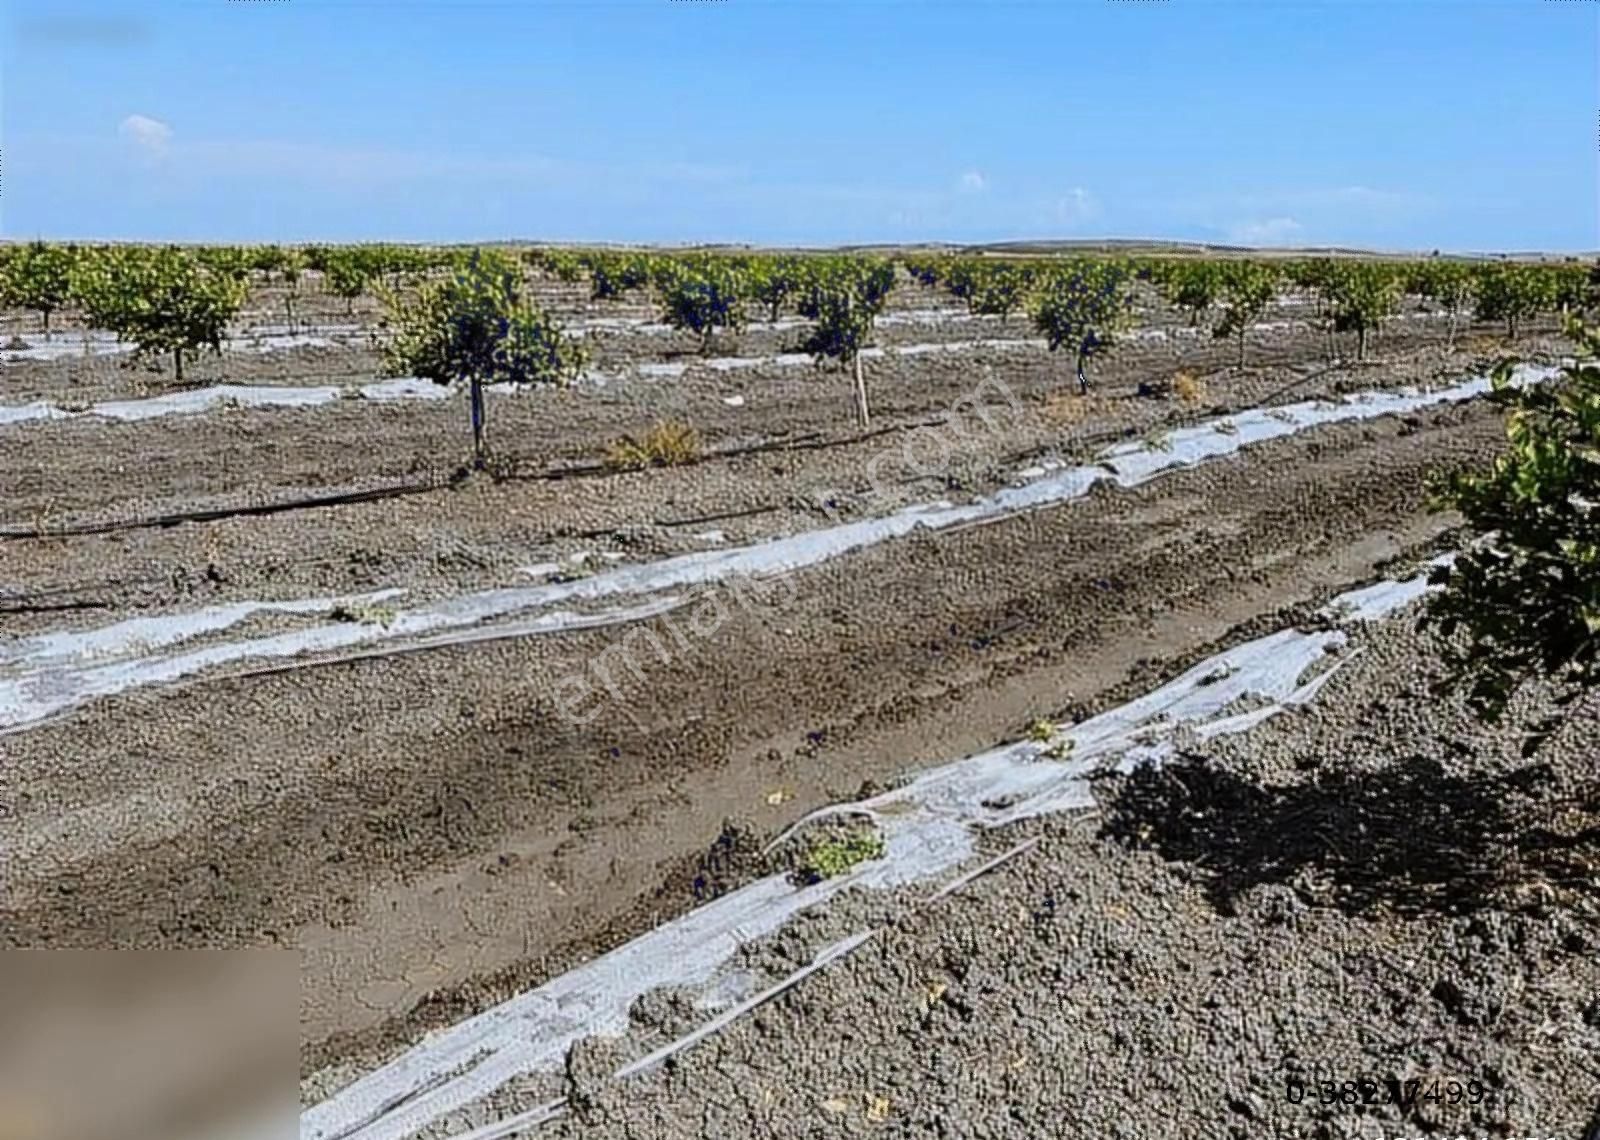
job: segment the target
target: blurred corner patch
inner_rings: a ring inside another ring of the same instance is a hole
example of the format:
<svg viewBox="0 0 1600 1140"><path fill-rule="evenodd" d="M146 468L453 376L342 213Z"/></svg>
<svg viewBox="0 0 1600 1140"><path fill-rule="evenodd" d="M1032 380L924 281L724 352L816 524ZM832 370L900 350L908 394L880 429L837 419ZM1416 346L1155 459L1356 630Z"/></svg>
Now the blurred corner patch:
<svg viewBox="0 0 1600 1140"><path fill-rule="evenodd" d="M231 951L0 951L0 1140L289 1140L298 1136L298 952L254 949Z"/></svg>

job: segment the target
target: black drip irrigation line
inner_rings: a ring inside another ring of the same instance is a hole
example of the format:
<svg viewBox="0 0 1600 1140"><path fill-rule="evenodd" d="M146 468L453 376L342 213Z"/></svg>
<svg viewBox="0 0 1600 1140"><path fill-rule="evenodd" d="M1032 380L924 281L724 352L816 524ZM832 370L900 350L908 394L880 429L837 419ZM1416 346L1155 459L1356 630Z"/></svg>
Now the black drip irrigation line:
<svg viewBox="0 0 1600 1140"><path fill-rule="evenodd" d="M218 521L232 518L263 517L298 511L365 503L426 494L459 486L465 481L463 470L444 481L415 481L384 487L300 497L271 503L167 513L128 520L101 520L40 526L0 525L0 541L33 541L128 532L147 529L166 529L186 524ZM944 418L886 427L840 438L826 438L819 432L709 453L680 466L694 466L709 462L771 452L816 450L855 445L888 434L943 424ZM528 472L505 471L492 477L496 483L557 481L572 478L604 477L630 473L601 461L591 461ZM614 532L614 526L595 534Z"/></svg>

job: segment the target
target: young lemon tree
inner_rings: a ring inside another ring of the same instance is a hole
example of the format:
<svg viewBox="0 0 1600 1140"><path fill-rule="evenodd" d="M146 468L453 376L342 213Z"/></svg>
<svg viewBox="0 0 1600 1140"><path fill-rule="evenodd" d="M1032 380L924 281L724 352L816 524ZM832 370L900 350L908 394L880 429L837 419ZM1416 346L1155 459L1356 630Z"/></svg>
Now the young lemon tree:
<svg viewBox="0 0 1600 1140"><path fill-rule="evenodd" d="M704 264L687 269L672 277L663 289L664 321L675 328L693 332L700 337L702 354L709 353L713 336L717 330L738 330L745 324L744 296L747 287L739 268L721 259L708 259Z"/></svg>
<svg viewBox="0 0 1600 1140"><path fill-rule="evenodd" d="M380 294L395 335L387 349L383 371L388 375L414 375L445 385L466 381L469 391L475 469L486 467L484 385L494 382L561 385L575 379L586 357L581 345L563 334L554 320L523 295L522 274L516 262L496 253L475 251L464 267L445 280L424 285L415 301L407 306L390 290Z"/></svg>
<svg viewBox="0 0 1600 1140"><path fill-rule="evenodd" d="M1035 284L1036 272L1031 265L1001 262L983 264L979 267L970 301L972 311L979 314L999 316L1003 326L1012 314L1024 306L1030 291Z"/></svg>
<svg viewBox="0 0 1600 1140"><path fill-rule="evenodd" d="M1401 280L1391 267L1377 263L1362 263L1350 267L1329 285L1329 296L1334 305L1333 329L1339 332L1355 331L1358 337L1358 361L1365 361L1368 335L1381 329L1382 323L1394 312L1401 294Z"/></svg>
<svg viewBox="0 0 1600 1140"><path fill-rule="evenodd" d="M862 428L870 424L870 408L860 354L895 282L894 265L889 261L843 258L813 263L797 304L801 315L814 321L816 325L802 347L820 361L831 357L853 372L856 415Z"/></svg>
<svg viewBox="0 0 1600 1140"><path fill-rule="evenodd" d="M292 332L295 324L294 303L298 296L299 282L306 267L305 257L300 250L291 248L283 252L283 258L278 267L285 285L284 299L288 328Z"/></svg>
<svg viewBox="0 0 1600 1140"><path fill-rule="evenodd" d="M1245 338L1249 325L1259 318L1276 294L1278 275L1276 270L1260 263L1244 261L1229 263L1221 270L1223 315L1213 331L1214 338L1223 339L1233 335L1238 337L1238 367L1245 365Z"/></svg>
<svg viewBox="0 0 1600 1140"><path fill-rule="evenodd" d="M1521 264L1503 264L1482 267L1477 276L1477 320L1505 320L1508 340L1516 340L1521 322L1556 306L1556 280L1544 267Z"/></svg>
<svg viewBox="0 0 1600 1140"><path fill-rule="evenodd" d="M1473 273L1467 265L1457 262L1430 262L1413 274L1409 288L1420 296L1437 304L1450 316L1447 334L1447 348L1451 347L1457 334L1460 314L1472 299L1474 288Z"/></svg>
<svg viewBox="0 0 1600 1140"><path fill-rule="evenodd" d="M0 296L7 307L24 308L41 314L43 332L48 340L50 314L61 308L71 294L74 257L68 249L36 241L14 250L6 261L0 279Z"/></svg>
<svg viewBox="0 0 1600 1140"><path fill-rule="evenodd" d="M1221 268L1217 263L1197 260L1178 263L1165 270L1160 283L1164 297L1170 304L1190 313L1190 327L1194 327L1216 302L1222 283Z"/></svg>
<svg viewBox="0 0 1600 1140"><path fill-rule="evenodd" d="M230 269L210 268L185 251L170 247L156 250L128 249L102 251L85 260L75 277L74 288L91 323L110 330L136 346L136 357L171 355L176 382L183 382L185 358L207 347L220 356L228 323L236 316L245 299L248 285Z"/></svg>
<svg viewBox="0 0 1600 1140"><path fill-rule="evenodd" d="M1107 353L1114 347L1115 337L1128 323L1131 301L1127 268L1114 262L1082 260L1070 262L1046 276L1032 301L1030 315L1036 328L1046 337L1051 352L1065 347L1075 353L1080 392L1086 394L1089 386L1084 364L1092 357Z"/></svg>
<svg viewBox="0 0 1600 1140"><path fill-rule="evenodd" d="M1466 685L1473 708L1492 721L1500 717L1517 688L1530 677L1545 676L1570 683L1568 698L1600 683L1600 366L1600 329L1574 320L1567 326L1580 351L1559 382L1537 386L1514 386L1508 361L1497 370L1490 399L1507 410L1508 449L1487 470L1436 477L1431 486L1436 506L1460 512L1482 540L1433 573L1433 582L1445 588L1433 596L1421 620L1448 635L1464 630L1466 648L1451 647L1447 659L1451 684Z"/></svg>
<svg viewBox="0 0 1600 1140"><path fill-rule="evenodd" d="M371 258L365 251L355 248L340 248L327 251L325 255L325 287L330 292L346 301L346 314L352 314L354 301L365 293L375 274Z"/></svg>
<svg viewBox="0 0 1600 1140"><path fill-rule="evenodd" d="M748 274L751 298L768 307L768 320L775 323L778 319L782 305L797 291L803 278L803 269L798 259L791 257L779 257L760 260L751 267Z"/></svg>

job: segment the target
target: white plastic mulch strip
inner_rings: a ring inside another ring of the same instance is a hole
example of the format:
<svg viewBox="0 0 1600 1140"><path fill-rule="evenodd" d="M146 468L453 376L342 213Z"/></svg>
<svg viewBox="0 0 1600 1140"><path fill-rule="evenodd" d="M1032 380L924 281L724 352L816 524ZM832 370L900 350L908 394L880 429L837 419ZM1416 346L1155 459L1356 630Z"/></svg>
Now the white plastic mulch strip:
<svg viewBox="0 0 1600 1140"><path fill-rule="evenodd" d="M1384 580L1370 586L1341 595L1321 611L1322 616L1341 621L1366 621L1379 620L1395 609L1419 598L1427 591L1427 574L1403 581ZM1435 558L1426 563L1427 569L1453 565L1456 555L1452 553Z"/></svg>
<svg viewBox="0 0 1600 1140"><path fill-rule="evenodd" d="M97 697L190 674L219 662L266 656L281 657L419 635L563 604L712 584L738 578L759 579L779 576L925 528L937 530L1081 498L1102 480L1130 489L1171 471L1237 453L1246 447L1326 425L1414 411L1428 406L1471 399L1489 390L1488 379L1475 379L1427 394L1410 390L1352 395L1338 402L1317 401L1250 411L1169 432L1153 443L1128 443L1109 448L1096 465L1031 469L1023 483L963 505L942 501L908 507L888 515L831 526L750 545L693 552L653 562L616 566L574 580L472 593L396 614L388 623L340 623L198 650L172 658L98 662L75 647L63 649L48 667L29 666L0 655L0 733L28 725ZM1515 382L1533 384L1558 374L1558 369L1522 366ZM66 647L89 646L105 631L56 634ZM550 614L549 632L575 627L588 620L571 614ZM189 618L181 614L139 620L182 630ZM551 569L546 565L524 569L534 577L546 577ZM162 644L171 644L190 635L180 634Z"/></svg>
<svg viewBox="0 0 1600 1140"><path fill-rule="evenodd" d="M425 380L408 377L343 388L332 386L248 385L222 384L135 400L103 401L79 410L69 410L41 402L0 408L0 425L31 419L58 419L76 416L93 416L131 422L171 415L195 414L219 406L308 408L348 399L382 401L406 399L438 399L450 396L450 389Z"/></svg>
<svg viewBox="0 0 1600 1140"><path fill-rule="evenodd" d="M525 588L494 591L459 597L396 612L377 604L405 593L397 588L360 596L279 603L241 603L188 613L131 619L93 630L26 637L0 647L0 735L21 730L94 699L145 686L168 683L241 661L301 658L311 664L313 656L386 642L415 643L444 631L459 630L520 613L545 600L538 590ZM514 632L523 635L558 633L651 618L679 600L671 597L629 608L582 615L556 609L521 624ZM163 652L193 640L221 632L254 615L272 613L325 617L331 620L280 633Z"/></svg>
<svg viewBox="0 0 1600 1140"><path fill-rule="evenodd" d="M653 989L671 985L700 991L707 1007L725 1006L752 983L722 970L742 945L771 935L792 919L850 887L891 888L938 877L972 860L980 831L1024 819L1093 807L1090 774L1163 761L1173 753L1173 733L1185 728L1204 737L1243 731L1282 711L1311 701L1339 665L1327 656L1347 642L1344 631L1304 633L1288 629L1212 657L1141 698L1080 723L1056 725L1052 740L1008 745L927 771L900 788L860 802L823 809L795 826L835 816L872 818L885 844L884 854L836 878L801 887L782 875L769 876L717 899L527 993L443 1031L302 1113L301 1140L399 1140L464 1110L521 1074L558 1072L571 1045L588 1036L623 1036L632 1002ZM1371 589L1346 596L1367 621L1388 613L1424 588L1425 575L1379 601ZM1249 699L1257 706L1247 713L1228 715L1227 709Z"/></svg>
<svg viewBox="0 0 1600 1140"><path fill-rule="evenodd" d="M454 389L409 377L348 386L242 385L228 383L136 400L106 401L78 409L42 401L0 406L0 426L39 420L56 420L82 416L110 418L127 422L203 412L219 406L312 408L354 398L378 402L401 400L438 400L450 397ZM713 357L695 362L641 362L631 368L632 373L645 380L675 379L696 367L719 373L765 368L815 367L817 359L809 353L789 352L761 356ZM863 348L861 356L869 360L944 354L1046 350L1049 344L1042 338L992 338ZM297 345L329 343L324 337L272 334L228 343L230 350L253 345L264 351ZM1133 343L1210 336L1205 328L1138 328L1122 335ZM0 359L38 359L28 353L54 351L57 357L74 353L44 344L24 352L0 349ZM1251 332L1272 332L1307 327L1305 320L1268 321L1251 326ZM600 387L627 376L627 370L615 374L591 369L578 382ZM109 334L71 334L88 337L104 351L128 351L130 346L111 340L92 340ZM515 394L522 390L504 384L490 386L497 394ZM1432 319L1439 314L1414 314L1393 319Z"/></svg>
<svg viewBox="0 0 1600 1140"><path fill-rule="evenodd" d="M126 354L135 350L133 344L103 330L83 330L52 333L47 339L42 334L18 337L27 347L10 347L10 339L0 341L0 363L51 361L78 357ZM227 338L223 342L225 351L244 352L268 352L305 347L327 347L337 339L359 339L364 332L358 324L307 328L295 333L283 328L267 327Z"/></svg>

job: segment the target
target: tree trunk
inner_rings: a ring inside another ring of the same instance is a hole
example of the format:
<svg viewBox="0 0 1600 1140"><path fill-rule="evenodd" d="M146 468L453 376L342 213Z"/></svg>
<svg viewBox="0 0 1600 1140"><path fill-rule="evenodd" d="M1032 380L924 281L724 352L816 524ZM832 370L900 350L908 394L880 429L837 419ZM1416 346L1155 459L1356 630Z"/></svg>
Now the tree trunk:
<svg viewBox="0 0 1600 1140"><path fill-rule="evenodd" d="M858 423L864 429L870 425L870 415L867 392L859 350L852 354L852 365L854 377L854 392Z"/></svg>
<svg viewBox="0 0 1600 1140"><path fill-rule="evenodd" d="M1089 388L1084 365L1086 357L1084 346L1080 345L1077 355L1076 367L1077 375L1080 386L1080 394L1086 396Z"/></svg>
<svg viewBox="0 0 1600 1140"><path fill-rule="evenodd" d="M475 375L469 382L470 407L473 436L473 465L476 470L484 470L486 466L485 436L486 431L484 397L481 379Z"/></svg>
<svg viewBox="0 0 1600 1140"><path fill-rule="evenodd" d="M1508 340L1515 341L1517 334L1517 317L1513 315L1508 318Z"/></svg>
<svg viewBox="0 0 1600 1140"><path fill-rule="evenodd" d="M1450 310L1450 321L1447 333L1447 350L1453 348L1453 344L1457 331L1457 327L1458 315L1455 309Z"/></svg>
<svg viewBox="0 0 1600 1140"><path fill-rule="evenodd" d="M183 361L181 348L174 349L175 377L177 383L181 384L184 378L183 373Z"/></svg>
<svg viewBox="0 0 1600 1140"><path fill-rule="evenodd" d="M1367 330L1364 325L1358 329L1358 362L1364 362L1366 357Z"/></svg>
<svg viewBox="0 0 1600 1140"><path fill-rule="evenodd" d="M42 310L44 339L48 341L49 337L49 325L50 309L47 308Z"/></svg>
<svg viewBox="0 0 1600 1140"><path fill-rule="evenodd" d="M288 326L288 331L292 334L294 321L293 306L293 299L292 295L286 295L285 301Z"/></svg>
<svg viewBox="0 0 1600 1140"><path fill-rule="evenodd" d="M1239 347L1237 364L1239 368L1243 369L1245 362L1245 343L1246 327L1242 324L1239 333Z"/></svg>

